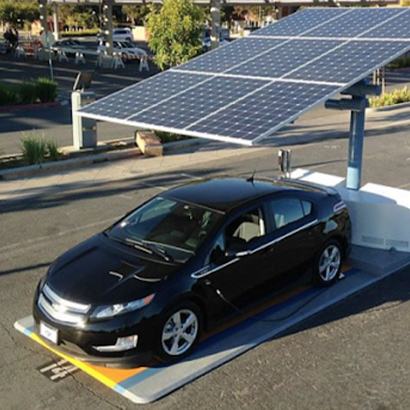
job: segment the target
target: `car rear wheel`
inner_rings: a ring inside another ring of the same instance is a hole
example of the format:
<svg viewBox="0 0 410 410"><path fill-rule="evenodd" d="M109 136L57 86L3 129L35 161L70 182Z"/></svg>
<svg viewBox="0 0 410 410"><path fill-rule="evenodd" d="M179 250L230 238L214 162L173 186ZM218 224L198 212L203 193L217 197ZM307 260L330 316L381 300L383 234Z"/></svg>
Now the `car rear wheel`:
<svg viewBox="0 0 410 410"><path fill-rule="evenodd" d="M335 240L330 240L324 245L318 253L315 263L314 272L314 283L321 285L329 285L333 283L339 279L342 265L342 250L341 246L339 242Z"/></svg>
<svg viewBox="0 0 410 410"><path fill-rule="evenodd" d="M159 336L156 349L156 356L163 362L172 362L180 359L190 354L196 345L200 335L202 327L202 315L201 311L197 305L188 301L180 303L165 313L162 318L160 328Z"/></svg>

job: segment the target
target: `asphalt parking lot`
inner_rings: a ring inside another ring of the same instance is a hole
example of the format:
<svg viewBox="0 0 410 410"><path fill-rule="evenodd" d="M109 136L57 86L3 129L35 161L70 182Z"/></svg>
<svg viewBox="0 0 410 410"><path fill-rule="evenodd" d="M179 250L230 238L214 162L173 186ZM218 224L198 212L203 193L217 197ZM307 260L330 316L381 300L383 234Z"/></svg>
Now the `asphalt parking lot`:
<svg viewBox="0 0 410 410"><path fill-rule="evenodd" d="M155 403L144 406L150 409L219 409L271 408L280 409L409 409L410 358L408 349L410 302L410 269L405 269L366 290L319 314L277 338L267 342ZM226 158L210 157L210 161L171 168L165 165L155 170L140 173L137 160L128 160L132 170L127 178L119 177L105 183L77 181L74 170L61 173L67 182L65 189L45 191L29 199L21 198L13 202L5 201L1 204L0 231L8 233L0 237L0 283L2 290L2 316L0 320L1 371L0 378L0 407L11 409L31 408L110 409L115 408L128 409L137 407L83 373L77 372L56 384L35 370L51 360L49 353L12 329L14 321L30 313L33 292L37 282L48 266L61 252L102 229L127 211L163 189L195 178L226 173L249 175L256 169L257 175L276 175L276 148L265 148ZM409 187L410 155L407 127L401 127L372 133L366 138L363 180L404 187ZM293 165L344 176L346 167L347 139L342 138L308 144L293 148ZM104 171L104 165L89 168L91 176ZM29 180L24 186L30 192Z"/></svg>

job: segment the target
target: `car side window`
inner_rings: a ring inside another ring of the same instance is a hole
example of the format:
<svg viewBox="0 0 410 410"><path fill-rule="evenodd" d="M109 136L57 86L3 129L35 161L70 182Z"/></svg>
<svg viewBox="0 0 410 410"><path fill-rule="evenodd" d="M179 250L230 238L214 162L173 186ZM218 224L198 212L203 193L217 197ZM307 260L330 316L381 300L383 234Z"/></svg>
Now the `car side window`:
<svg viewBox="0 0 410 410"><path fill-rule="evenodd" d="M289 224L297 221L303 218L311 212L311 203L306 201L306 205L302 205L304 201L294 198L280 198L282 199L277 199L270 202L270 207L272 211L273 211L276 229L281 228Z"/></svg>
<svg viewBox="0 0 410 410"><path fill-rule="evenodd" d="M226 238L227 243L232 238L237 238L246 242L247 243L253 239L265 235L266 232L265 227L265 223L262 208L258 207L250 211L248 211L236 219L227 226L225 230Z"/></svg>
<svg viewBox="0 0 410 410"><path fill-rule="evenodd" d="M215 252L221 256L225 253L226 247L225 237L225 233L224 231L219 234L214 243L211 249L211 251L208 255L205 261L205 265L211 264L212 254L215 253Z"/></svg>
<svg viewBox="0 0 410 410"><path fill-rule="evenodd" d="M311 214L312 210L312 203L308 201L304 200L303 200L301 201L305 217L306 216L310 214Z"/></svg>

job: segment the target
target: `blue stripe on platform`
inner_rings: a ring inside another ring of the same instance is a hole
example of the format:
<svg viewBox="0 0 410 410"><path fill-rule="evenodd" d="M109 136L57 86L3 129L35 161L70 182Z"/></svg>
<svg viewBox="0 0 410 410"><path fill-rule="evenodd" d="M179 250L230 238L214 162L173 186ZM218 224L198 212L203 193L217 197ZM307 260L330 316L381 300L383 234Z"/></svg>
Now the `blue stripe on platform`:
<svg viewBox="0 0 410 410"><path fill-rule="evenodd" d="M200 353L203 350L213 346L219 344L222 339L240 332L254 322L264 320L273 313L283 310L293 304L309 297L322 294L325 288L311 287L298 294L251 317L205 340L198 345L196 349L196 353ZM123 381L118 384L119 388L128 389L145 380L157 374L166 368L166 365L157 365L159 366L152 367ZM343 273L347 276L349 276L357 271L357 269L352 269ZM279 318L274 320L279 322L286 319L285 318L281 319ZM290 314L289 317L293 315L294 314Z"/></svg>
<svg viewBox="0 0 410 410"><path fill-rule="evenodd" d="M31 326L24 329L24 334L27 336L31 336L31 335L34 331L34 326Z"/></svg>

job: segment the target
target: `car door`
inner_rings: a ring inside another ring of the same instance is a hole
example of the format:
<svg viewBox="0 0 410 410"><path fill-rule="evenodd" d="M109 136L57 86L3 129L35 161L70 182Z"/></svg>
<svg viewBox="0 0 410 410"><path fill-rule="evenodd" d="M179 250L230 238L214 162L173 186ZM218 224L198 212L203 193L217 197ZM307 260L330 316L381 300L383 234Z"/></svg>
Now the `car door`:
<svg viewBox="0 0 410 410"><path fill-rule="evenodd" d="M217 301L220 307L216 315L221 318L233 312L232 304L240 310L257 297L257 289L262 279L266 277L266 271L274 269L270 261L266 257L268 249L263 247L267 239L267 233L269 228L266 224L266 211L263 205L245 211L228 222L219 234L211 253L220 253L220 258L210 256L209 264L203 282L212 294L212 299ZM231 241L243 244L243 248L238 248L241 254L224 256L230 249ZM215 298L215 294L219 295L219 299Z"/></svg>
<svg viewBox="0 0 410 410"><path fill-rule="evenodd" d="M313 259L318 246L320 236L317 216L315 208L313 203L307 199L301 198L294 196L285 195L272 199L269 203L269 207L275 224L275 228L271 236L274 241L271 254L273 259L275 274L275 287L280 288L300 279L311 265Z"/></svg>

